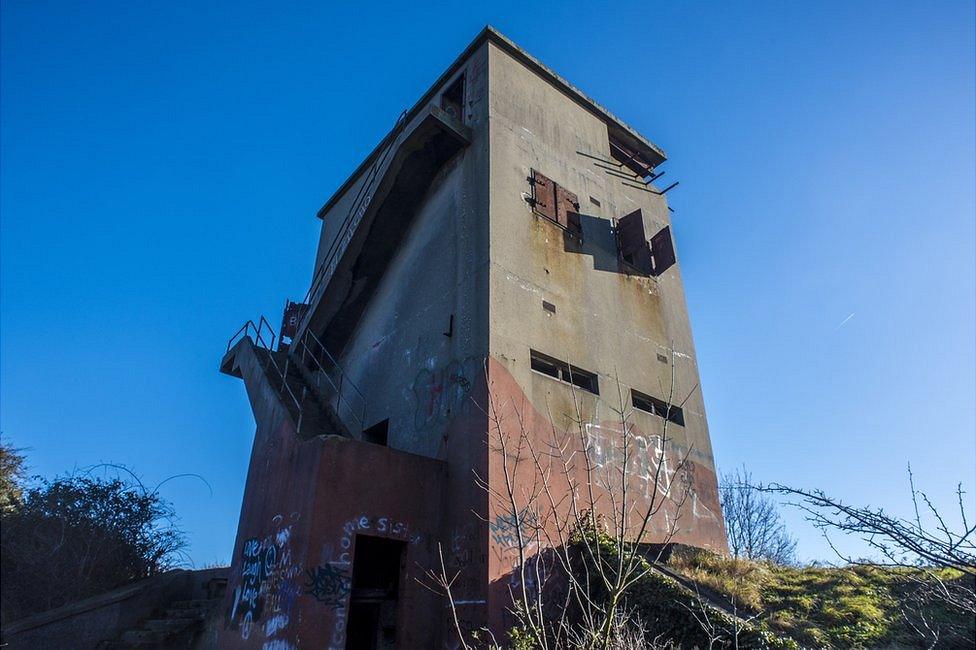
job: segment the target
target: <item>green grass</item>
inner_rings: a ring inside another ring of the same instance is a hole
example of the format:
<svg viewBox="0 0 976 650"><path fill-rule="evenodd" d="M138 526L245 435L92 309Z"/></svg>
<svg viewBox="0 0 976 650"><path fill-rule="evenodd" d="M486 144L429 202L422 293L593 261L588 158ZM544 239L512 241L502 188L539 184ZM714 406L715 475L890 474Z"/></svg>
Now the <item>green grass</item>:
<svg viewBox="0 0 976 650"><path fill-rule="evenodd" d="M831 567L785 567L772 564L730 559L706 551L684 547L675 550L668 565L683 575L725 596L750 613L758 614L765 627L774 633L794 639L803 647L838 648L872 648L890 646L924 647L923 639L908 625L902 605L906 589L914 588L905 580L924 576L919 571L869 566ZM968 640L958 636L944 635L941 647L967 647L973 636L973 622L937 604L927 606L924 613L929 620L968 628ZM946 570L941 572L941 579L958 579L963 574Z"/></svg>
<svg viewBox="0 0 976 650"><path fill-rule="evenodd" d="M919 570L866 566L831 567L819 566L796 567L734 559L691 547L676 547L666 564L672 571L696 583L698 592L707 598L719 597L733 604L735 617L705 606L687 586L659 572L650 571L627 591L621 607L647 630L651 637L666 641L679 648L757 649L824 648L927 648L932 644L909 625L908 616L918 623L920 612L928 623L941 629L938 648L973 648L976 624L969 616L934 601L920 607L918 600L910 597L927 574ZM606 571L614 571L616 547L601 533L595 538L602 551ZM937 572L942 581L973 580L959 572L944 570ZM531 641L514 629L511 647L532 648ZM596 590L588 595L597 603L607 596ZM601 584L593 574L589 585Z"/></svg>

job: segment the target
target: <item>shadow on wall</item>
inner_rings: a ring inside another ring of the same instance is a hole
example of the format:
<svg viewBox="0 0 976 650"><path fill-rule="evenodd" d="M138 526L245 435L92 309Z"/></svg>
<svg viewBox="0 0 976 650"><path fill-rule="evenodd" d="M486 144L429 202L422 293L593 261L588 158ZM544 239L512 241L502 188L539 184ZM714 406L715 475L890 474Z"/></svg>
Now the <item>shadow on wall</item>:
<svg viewBox="0 0 976 650"><path fill-rule="evenodd" d="M582 235L578 235L565 228L563 232L564 252L592 256L594 270L646 277L659 275L672 266L676 260L669 227L664 227L648 240L645 230L641 211L637 210L617 220L615 226L614 221L584 214L572 214L573 218L579 223Z"/></svg>
<svg viewBox="0 0 976 650"><path fill-rule="evenodd" d="M618 253L617 244L612 222L607 219L583 214L579 214L578 218L582 229L582 237L578 236L567 230L563 231L564 251L571 253L591 256L593 260L593 268L597 270L616 273L626 273L625 265L621 265Z"/></svg>

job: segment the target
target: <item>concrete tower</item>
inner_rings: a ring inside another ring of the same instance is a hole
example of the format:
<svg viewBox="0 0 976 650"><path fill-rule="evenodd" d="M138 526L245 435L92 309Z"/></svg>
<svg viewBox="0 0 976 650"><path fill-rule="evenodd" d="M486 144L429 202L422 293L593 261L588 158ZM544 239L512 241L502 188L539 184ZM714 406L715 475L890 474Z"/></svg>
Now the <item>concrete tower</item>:
<svg viewBox="0 0 976 650"><path fill-rule="evenodd" d="M566 435L585 440L595 469L615 468L625 461L616 442L626 427L634 445L626 466L636 500L649 496L650 481L683 482L683 497L659 511L648 536L725 551L725 534L691 331L665 196L653 177L666 155L657 147L496 31L486 28L395 126L318 212L323 225L312 279L306 300L288 307L279 342L267 321L248 322L230 342L221 371L243 378L257 425L235 547L221 641L223 647L433 648L453 643L444 601L416 582L426 568L436 566L439 545L452 572L460 572L453 592L463 625L503 632L509 583L518 557L512 519L477 482L500 487L507 471L497 441L522 437L539 443ZM530 482L524 465L517 478Z"/></svg>

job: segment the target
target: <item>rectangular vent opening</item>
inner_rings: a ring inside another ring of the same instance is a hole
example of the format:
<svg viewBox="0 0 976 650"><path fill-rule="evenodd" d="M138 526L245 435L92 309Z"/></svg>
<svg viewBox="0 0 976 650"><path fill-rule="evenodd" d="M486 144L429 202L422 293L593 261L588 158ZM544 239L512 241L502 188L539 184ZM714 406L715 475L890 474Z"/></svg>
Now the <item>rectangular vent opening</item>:
<svg viewBox="0 0 976 650"><path fill-rule="evenodd" d="M568 383L588 392L599 395L599 387L598 376L594 373L533 350L531 350L531 369L563 382Z"/></svg>
<svg viewBox="0 0 976 650"><path fill-rule="evenodd" d="M634 408L649 413L656 415L682 427L685 423L682 408L668 403L666 401L647 395L632 389L632 403Z"/></svg>

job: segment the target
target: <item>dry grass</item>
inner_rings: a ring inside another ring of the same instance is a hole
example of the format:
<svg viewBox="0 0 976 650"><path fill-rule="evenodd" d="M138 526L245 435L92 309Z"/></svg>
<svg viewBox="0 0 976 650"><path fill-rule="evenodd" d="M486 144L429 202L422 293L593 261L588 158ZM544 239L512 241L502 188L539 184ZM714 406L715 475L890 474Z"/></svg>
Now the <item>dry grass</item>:
<svg viewBox="0 0 976 650"><path fill-rule="evenodd" d="M705 550L688 547L680 547L673 552L667 565L691 580L732 600L738 606L757 612L763 609L762 588L769 582L771 570L768 565L747 560L727 558Z"/></svg>
<svg viewBox="0 0 976 650"><path fill-rule="evenodd" d="M774 632L788 636L809 647L868 647L896 643L912 646L918 642L917 636L906 627L901 595L909 570L867 566L831 567L786 567L768 563L728 558L703 550L683 547L675 550L668 563L672 569L735 602L739 606L761 614L761 620ZM936 617L948 615L934 607L931 613ZM944 572L943 579L952 578L951 572Z"/></svg>

